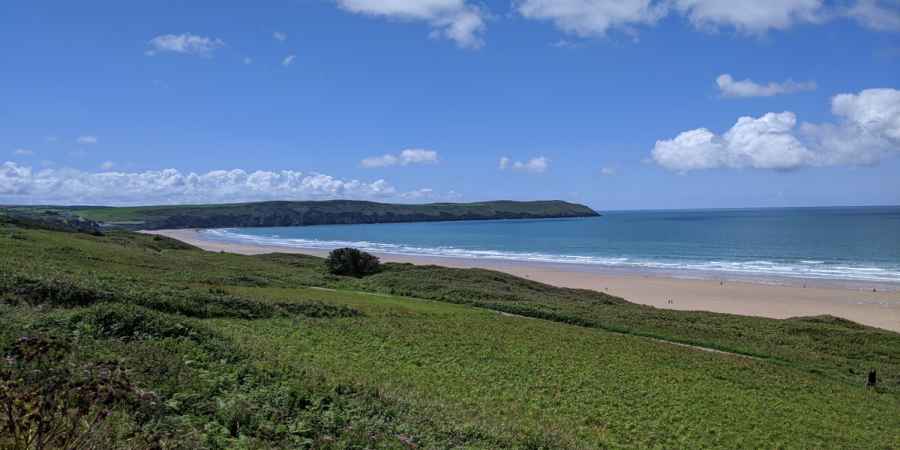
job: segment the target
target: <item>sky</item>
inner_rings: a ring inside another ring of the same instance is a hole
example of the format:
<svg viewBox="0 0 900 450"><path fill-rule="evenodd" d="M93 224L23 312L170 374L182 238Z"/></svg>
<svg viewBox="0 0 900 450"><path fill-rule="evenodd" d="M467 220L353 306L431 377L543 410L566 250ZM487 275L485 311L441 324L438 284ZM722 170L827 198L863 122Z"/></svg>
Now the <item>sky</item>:
<svg viewBox="0 0 900 450"><path fill-rule="evenodd" d="M5 0L0 12L0 204L144 204L347 198L391 202L420 202L557 199L583 203L600 210L900 204L900 0L488 0L384 0L160 1L156 2Z"/></svg>

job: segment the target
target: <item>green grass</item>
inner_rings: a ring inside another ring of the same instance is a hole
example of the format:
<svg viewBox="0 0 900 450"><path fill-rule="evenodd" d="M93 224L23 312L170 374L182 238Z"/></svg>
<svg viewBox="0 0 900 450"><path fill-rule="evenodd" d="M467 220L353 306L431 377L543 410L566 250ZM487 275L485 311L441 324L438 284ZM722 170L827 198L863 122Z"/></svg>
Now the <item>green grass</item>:
<svg viewBox="0 0 900 450"><path fill-rule="evenodd" d="M719 314L657 310L596 292L557 288L495 272L388 264L381 273L361 279L328 276L320 258L292 255L244 256L204 252L165 238L119 232L98 236L6 226L0 227L0 348L9 349L20 336L51 336L71 344L67 358L74 365L115 361L127 370L135 389L152 392L154 401L119 404L96 442L121 442L137 448L155 442L167 448L412 448L515 448L677 447L900 448L900 335L829 317L777 320ZM864 388L865 372L877 367L882 382L878 389ZM718 349L735 354L713 353L675 343Z"/></svg>
<svg viewBox="0 0 900 450"><path fill-rule="evenodd" d="M279 365L290 365L302 361L325 369L329 377L360 385L378 385L385 395L437 416L442 423L462 424L510 443L542 435L571 448L610 446L667 447L775 447L802 444L811 447L853 447L863 445L896 445L897 432L889 430L900 424L900 419L881 416L898 405L895 398L878 396L809 374L751 359L715 354L635 337L452 306L359 294L354 296L334 295L333 301L363 310L366 318L319 322L293 329L281 320L252 324L216 323L243 348ZM292 293L267 291L258 295L279 298Z"/></svg>

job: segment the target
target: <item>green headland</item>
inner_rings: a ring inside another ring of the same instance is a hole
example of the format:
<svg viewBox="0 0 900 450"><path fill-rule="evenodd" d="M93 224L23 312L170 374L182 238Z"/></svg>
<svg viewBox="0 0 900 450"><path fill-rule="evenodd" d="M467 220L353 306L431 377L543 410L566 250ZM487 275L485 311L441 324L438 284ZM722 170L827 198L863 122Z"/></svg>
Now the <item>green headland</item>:
<svg viewBox="0 0 900 450"><path fill-rule="evenodd" d="M71 207L21 207L7 208L7 212L31 216L39 216L48 212L75 216L109 226L137 230L194 228L295 226L333 224L349 224L476 220L559 218L598 216L597 212L585 206L561 201L496 201L469 203L394 204L347 200L325 201L280 201L226 204L121 207L93 207L89 206Z"/></svg>

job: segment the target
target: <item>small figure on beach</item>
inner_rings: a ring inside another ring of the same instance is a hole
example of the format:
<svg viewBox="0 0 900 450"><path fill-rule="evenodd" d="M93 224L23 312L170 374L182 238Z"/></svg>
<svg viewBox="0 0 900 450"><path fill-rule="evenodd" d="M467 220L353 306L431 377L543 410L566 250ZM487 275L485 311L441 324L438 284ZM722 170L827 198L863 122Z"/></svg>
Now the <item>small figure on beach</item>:
<svg viewBox="0 0 900 450"><path fill-rule="evenodd" d="M872 290L873 293L876 293L877 291L876 287L875 289L874 287Z"/></svg>
<svg viewBox="0 0 900 450"><path fill-rule="evenodd" d="M866 387L872 388L876 387L877 383L877 374L875 369L871 369L868 374L867 380Z"/></svg>

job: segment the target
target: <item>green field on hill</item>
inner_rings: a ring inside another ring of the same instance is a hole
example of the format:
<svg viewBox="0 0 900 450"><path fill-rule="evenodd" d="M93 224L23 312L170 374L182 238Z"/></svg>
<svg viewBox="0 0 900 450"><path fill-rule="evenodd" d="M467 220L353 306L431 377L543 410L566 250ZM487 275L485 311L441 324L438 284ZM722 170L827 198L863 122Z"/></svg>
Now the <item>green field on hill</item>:
<svg viewBox="0 0 900 450"><path fill-rule="evenodd" d="M325 201L277 201L223 204L138 206L130 207L60 206L24 206L0 208L0 212L37 221L45 221L47 214L54 218L63 217L89 221L108 227L136 230L188 228L254 227L265 226L299 226L329 224L348 224L480 220L590 217L599 215L587 206L561 201L493 201L468 203L394 204L348 200L329 200Z"/></svg>
<svg viewBox="0 0 900 450"><path fill-rule="evenodd" d="M34 436L38 428L83 436L84 448L691 448L898 448L900 439L900 335L830 317L777 320L709 313L669 311L638 305L598 292L553 287L488 270L386 264L380 273L360 279L328 275L320 258L281 254L250 256L206 252L170 239L120 231L98 235L41 229L7 222L0 225L0 350L6 363L0 370L0 405L26 405L16 420L0 417L0 448L28 448L20 436ZM874 367L879 373L879 387L865 388L866 373Z"/></svg>

